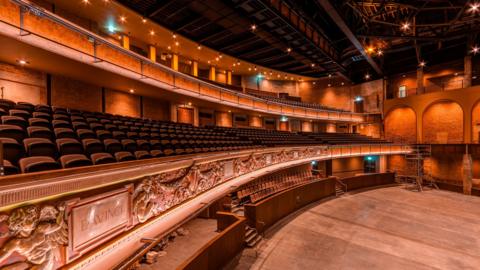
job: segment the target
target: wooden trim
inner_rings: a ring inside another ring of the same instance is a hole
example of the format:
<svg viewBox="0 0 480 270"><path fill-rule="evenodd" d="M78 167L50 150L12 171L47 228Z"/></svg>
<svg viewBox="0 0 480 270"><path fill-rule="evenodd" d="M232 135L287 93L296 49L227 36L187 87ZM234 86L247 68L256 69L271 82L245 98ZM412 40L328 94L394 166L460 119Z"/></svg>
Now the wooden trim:
<svg viewBox="0 0 480 270"><path fill-rule="evenodd" d="M245 238L245 227L246 219L235 215L231 213L221 212L217 212L219 219L226 218L233 222L216 236L216 237L212 239L179 266L177 270L183 269L188 270L197 270L220 269L234 257L239 252L243 249Z"/></svg>

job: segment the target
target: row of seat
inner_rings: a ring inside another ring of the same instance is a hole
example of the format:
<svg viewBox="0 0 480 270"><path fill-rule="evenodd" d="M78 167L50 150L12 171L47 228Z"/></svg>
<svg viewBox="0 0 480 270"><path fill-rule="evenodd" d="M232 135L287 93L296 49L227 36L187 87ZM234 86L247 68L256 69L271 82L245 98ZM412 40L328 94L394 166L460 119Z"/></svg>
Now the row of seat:
<svg viewBox="0 0 480 270"><path fill-rule="evenodd" d="M239 200L239 204L251 203L255 203L271 195L292 187L298 185L310 182L318 178L312 175L312 172L309 170L296 170L294 171L289 171L266 176L252 182L248 184L243 186L238 190L236 195Z"/></svg>

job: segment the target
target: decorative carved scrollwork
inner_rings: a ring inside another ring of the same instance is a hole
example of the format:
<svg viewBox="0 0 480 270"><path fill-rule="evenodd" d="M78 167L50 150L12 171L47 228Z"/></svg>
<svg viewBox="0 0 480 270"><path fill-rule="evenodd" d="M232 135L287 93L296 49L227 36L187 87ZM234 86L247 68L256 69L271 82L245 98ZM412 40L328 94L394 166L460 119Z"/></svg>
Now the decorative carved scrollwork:
<svg viewBox="0 0 480 270"><path fill-rule="evenodd" d="M61 248L68 243L68 231L64 213L65 209L64 205L56 206L47 205L42 207L36 206L27 206L13 210L9 215L3 215L0 224L2 229L7 229L5 233L0 234L0 238L7 239L0 251L0 264L2 268L28 265L31 269L51 270L56 269L62 262Z"/></svg>
<svg viewBox="0 0 480 270"><path fill-rule="evenodd" d="M162 178L163 174L155 176L148 177L141 181L135 188L133 195L133 207L134 215L139 223L143 223L153 217L158 215L173 206L179 204L192 197L210 188L223 181L224 173L224 162L216 162L214 163L203 164L197 165L195 164L188 168L181 178L167 182Z"/></svg>

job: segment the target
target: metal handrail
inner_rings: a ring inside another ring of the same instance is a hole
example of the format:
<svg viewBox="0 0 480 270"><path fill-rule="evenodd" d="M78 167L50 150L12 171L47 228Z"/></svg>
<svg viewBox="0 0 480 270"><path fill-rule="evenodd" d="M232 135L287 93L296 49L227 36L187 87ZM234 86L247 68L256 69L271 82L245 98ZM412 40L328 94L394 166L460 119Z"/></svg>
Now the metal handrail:
<svg viewBox="0 0 480 270"><path fill-rule="evenodd" d="M316 113L316 119L319 113L327 113L327 119L340 119L341 115L350 116L350 120L353 115L364 116L364 113L348 112L311 108L294 105L288 105L281 102L271 101L247 94L239 92L210 83L187 74L182 73L159 63L153 62L150 59L119 46L100 36L64 19L57 15L52 13L25 0L10 0L22 8L29 10L34 14L48 19L65 27L89 38L93 44L103 44L130 57L140 61L141 64L148 64L160 68L161 70L171 74L174 76L178 76L196 83L203 85L240 97L248 98L254 101L261 101L267 104L267 112L276 113L268 108L268 104L277 104L283 111L283 107L287 107L298 108L304 110L303 116L308 117L307 111L312 111ZM135 71L123 67L123 68L147 78L178 88L174 83L173 85L167 82L161 81L151 77L146 76ZM338 118L330 118L330 113L338 114ZM40 35L24 29L19 29L40 36L38 37L47 38ZM97 56L82 52L82 53L90 56L99 59ZM293 115L302 116L302 114L297 114L294 109ZM182 88L181 89L196 93L195 91ZM61 45L72 48L64 44ZM3 21L1 22L8 23Z"/></svg>

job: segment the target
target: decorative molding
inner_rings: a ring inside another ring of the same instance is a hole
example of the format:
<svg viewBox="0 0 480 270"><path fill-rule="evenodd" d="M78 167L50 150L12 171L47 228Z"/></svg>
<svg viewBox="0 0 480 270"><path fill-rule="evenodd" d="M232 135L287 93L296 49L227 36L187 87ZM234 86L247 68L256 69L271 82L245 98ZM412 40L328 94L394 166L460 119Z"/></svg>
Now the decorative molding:
<svg viewBox="0 0 480 270"><path fill-rule="evenodd" d="M258 151L248 152L213 154L203 157L198 156L187 162L180 160L178 165L171 159L167 165L161 161L145 164L141 162L127 166L114 167L104 171L72 174L67 176L55 177L55 172L50 173L41 185L26 186L19 189L12 189L7 192L19 192L19 197L8 197L13 201L34 194L30 199L38 199L39 192L21 193L26 190L34 191L39 187L43 189L50 180L50 185L61 187L65 180L68 188L73 180L77 186L91 185L88 193L81 190L69 190L78 192L76 198L66 197L51 198L59 189L54 188L42 197L45 204L33 201L30 205L18 207L0 216L0 232L8 227L8 232L0 236L0 267L14 263L22 263L42 269L54 269L69 263L121 233L141 225L149 224L158 220L167 210L180 205L220 185L253 172L282 164L303 164L312 160L375 154L392 154L405 153L409 151L405 146L393 145L362 145L360 146L329 146L281 148L272 148ZM118 185L125 181L126 187L105 193L105 184ZM99 189L98 194L93 196L95 188ZM116 203L126 207L115 208ZM2 189L0 197L6 195Z"/></svg>

